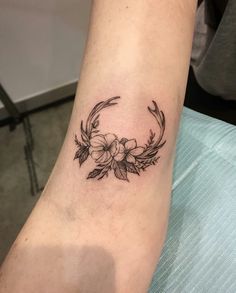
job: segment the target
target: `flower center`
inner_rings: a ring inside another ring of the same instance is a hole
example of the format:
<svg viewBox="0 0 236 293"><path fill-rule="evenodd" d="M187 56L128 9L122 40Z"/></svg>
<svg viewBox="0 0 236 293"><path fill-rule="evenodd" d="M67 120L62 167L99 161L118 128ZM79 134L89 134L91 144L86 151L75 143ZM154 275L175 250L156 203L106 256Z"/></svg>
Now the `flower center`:
<svg viewBox="0 0 236 293"><path fill-rule="evenodd" d="M104 151L110 151L111 146L109 145L105 145L103 148Z"/></svg>

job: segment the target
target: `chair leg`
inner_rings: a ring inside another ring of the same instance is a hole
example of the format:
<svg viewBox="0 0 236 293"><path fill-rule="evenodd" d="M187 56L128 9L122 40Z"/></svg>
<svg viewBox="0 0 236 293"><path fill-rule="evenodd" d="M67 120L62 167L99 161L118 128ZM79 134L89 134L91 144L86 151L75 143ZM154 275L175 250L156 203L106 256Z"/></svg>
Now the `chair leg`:
<svg viewBox="0 0 236 293"><path fill-rule="evenodd" d="M5 107L11 118L12 118L12 122L10 124L10 130L14 130L19 122L21 122L22 118L22 117L16 106L13 102L8 94L1 84L0 82L0 99Z"/></svg>

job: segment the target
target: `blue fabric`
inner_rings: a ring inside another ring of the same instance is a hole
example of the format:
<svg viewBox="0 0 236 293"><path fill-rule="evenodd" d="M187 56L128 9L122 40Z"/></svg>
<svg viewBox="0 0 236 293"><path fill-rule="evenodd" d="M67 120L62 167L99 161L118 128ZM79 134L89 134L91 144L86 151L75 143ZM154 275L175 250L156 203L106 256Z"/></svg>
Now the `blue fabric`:
<svg viewBox="0 0 236 293"><path fill-rule="evenodd" d="M176 159L175 163L171 210L167 238L157 271L155 272L149 292L154 293L236 293L236 127L185 108L182 115L180 131L178 138Z"/></svg>

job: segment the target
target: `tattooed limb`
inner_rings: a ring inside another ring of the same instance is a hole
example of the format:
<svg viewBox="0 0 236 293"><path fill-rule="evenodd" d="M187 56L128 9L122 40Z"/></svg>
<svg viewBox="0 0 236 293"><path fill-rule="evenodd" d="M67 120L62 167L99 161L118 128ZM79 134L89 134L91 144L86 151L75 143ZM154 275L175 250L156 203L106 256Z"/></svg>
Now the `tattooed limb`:
<svg viewBox="0 0 236 293"><path fill-rule="evenodd" d="M44 192L31 215L17 239L3 265L0 275L0 292L68 293L81 292L117 293L122 292L146 292L149 285L163 245L167 224L171 187L171 180L176 134L184 96L190 53L196 1L190 0L95 0L91 17L90 32L71 120L62 150Z"/></svg>

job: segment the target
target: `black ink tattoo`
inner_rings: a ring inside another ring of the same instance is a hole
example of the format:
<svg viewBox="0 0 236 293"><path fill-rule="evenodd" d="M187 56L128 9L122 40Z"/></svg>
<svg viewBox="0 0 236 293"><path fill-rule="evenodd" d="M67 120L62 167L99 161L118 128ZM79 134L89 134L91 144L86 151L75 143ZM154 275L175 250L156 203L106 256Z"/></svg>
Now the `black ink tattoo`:
<svg viewBox="0 0 236 293"><path fill-rule="evenodd" d="M79 160L80 167L90 156L96 163L96 168L89 173L87 179L94 178L101 179L108 175L112 169L116 178L128 181L128 173L132 173L138 175L148 167L157 163L159 159L158 153L159 149L163 147L166 142L163 138L165 127L165 117L163 112L159 110L156 102L152 101L154 108L148 107L148 111L153 115L160 129L158 138L151 129L147 143L143 146L138 146L136 140L137 139L118 138L117 135L111 133L101 134L98 129L99 123L100 111L106 108L117 104L117 100L121 97L113 97L105 101L100 102L93 108L88 117L85 126L82 120L80 125L81 137L81 143L78 139L77 135L75 135L75 142L77 149L74 158Z"/></svg>

